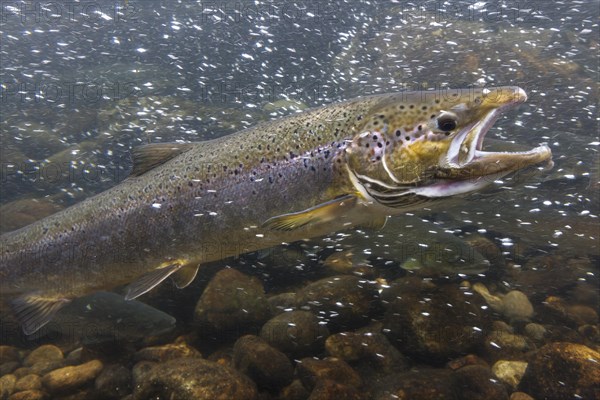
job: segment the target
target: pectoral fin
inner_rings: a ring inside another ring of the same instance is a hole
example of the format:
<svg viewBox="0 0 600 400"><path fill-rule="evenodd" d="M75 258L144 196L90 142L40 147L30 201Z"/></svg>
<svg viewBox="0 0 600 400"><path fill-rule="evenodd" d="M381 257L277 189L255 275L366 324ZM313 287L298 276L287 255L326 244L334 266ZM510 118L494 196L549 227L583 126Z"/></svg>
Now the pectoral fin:
<svg viewBox="0 0 600 400"><path fill-rule="evenodd" d="M347 195L318 205L300 212L285 214L268 219L263 225L263 227L274 230L278 230L289 231L297 229L312 223L322 223L329 222L346 214L357 204L357 197L353 195Z"/></svg>
<svg viewBox="0 0 600 400"><path fill-rule="evenodd" d="M125 297L126 300L132 300L149 291L158 285L168 277L181 269L184 264L179 262L171 263L165 266L162 266L147 274L131 284L127 288L127 293Z"/></svg>
<svg viewBox="0 0 600 400"><path fill-rule="evenodd" d="M27 294L17 298L12 301L12 308L22 325L23 332L27 335L31 335L49 322L56 314L60 309L70 302L70 299L47 296L37 293Z"/></svg>
<svg viewBox="0 0 600 400"><path fill-rule="evenodd" d="M199 266L198 264L190 264L185 266L171 276L171 277L175 284L178 289L186 288L195 278L197 274Z"/></svg>

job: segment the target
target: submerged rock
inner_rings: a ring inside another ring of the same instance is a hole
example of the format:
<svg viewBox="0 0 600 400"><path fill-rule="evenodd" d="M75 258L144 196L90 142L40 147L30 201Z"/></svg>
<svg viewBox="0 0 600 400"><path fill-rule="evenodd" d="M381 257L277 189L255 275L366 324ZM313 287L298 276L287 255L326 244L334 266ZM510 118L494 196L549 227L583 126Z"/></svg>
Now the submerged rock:
<svg viewBox="0 0 600 400"><path fill-rule="evenodd" d="M10 375L5 375L1 377L0 378L0 398L3 399L7 398L14 392L16 381L17 383L17 378L15 375L9 374Z"/></svg>
<svg viewBox="0 0 600 400"><path fill-rule="evenodd" d="M342 384L332 380L326 379L323 380L319 380L307 400L364 400L364 396L356 387Z"/></svg>
<svg viewBox="0 0 600 400"><path fill-rule="evenodd" d="M497 381L489 368L478 365L471 365L459 369L453 374L455 388L455 392L460 394L460 400L486 400L490 399L499 400L508 400L508 394L504 385Z"/></svg>
<svg viewBox="0 0 600 400"><path fill-rule="evenodd" d="M293 378L294 369L290 361L285 354L270 346L266 341L259 337L252 335L246 335L237 340L233 349L233 364L236 369L250 377L260 387L277 390L291 383Z"/></svg>
<svg viewBox="0 0 600 400"><path fill-rule="evenodd" d="M53 345L42 345L34 350L25 358L24 363L25 366L32 366L37 363L42 362L60 361L64 359L63 351L57 347Z"/></svg>
<svg viewBox="0 0 600 400"><path fill-rule="evenodd" d="M511 321L518 320L527 320L533 316L534 310L532 304L524 293L516 290L513 290L505 294L500 294L492 295L484 285L480 283L476 283L473 287L473 290L480 294L491 308Z"/></svg>
<svg viewBox="0 0 600 400"><path fill-rule="evenodd" d="M327 338L325 345L328 354L339 358L349 362L353 362L361 360L366 361L384 372L401 371L407 368L408 361L388 340L386 336L378 332L369 332L364 334L351 332L345 332L332 335Z"/></svg>
<svg viewBox="0 0 600 400"><path fill-rule="evenodd" d="M308 285L299 291L296 296L297 307L304 310L309 310L323 318L327 323L330 330L337 331L360 326L369 321L369 316L378 302L378 296L374 286L367 281L354 276L342 275L322 279Z"/></svg>
<svg viewBox="0 0 600 400"><path fill-rule="evenodd" d="M181 358L171 360L158 364L140 378L135 387L133 395L133 400L146 400L152 398L158 398L184 400L253 400L257 398L257 391L255 385L249 378L229 367L221 365L211 361L197 358Z"/></svg>
<svg viewBox="0 0 600 400"><path fill-rule="evenodd" d="M573 399L575 395L583 399L600 399L600 353L582 345L562 342L555 342L542 347L531 360L519 385L519 389L537 398L546 398L556 400L562 400Z"/></svg>
<svg viewBox="0 0 600 400"><path fill-rule="evenodd" d="M158 346L147 347L140 350L135 354L135 361L148 361L163 362L172 359L187 357L192 357L201 358L202 354L197 350L189 345L183 340L179 341L179 340L174 343Z"/></svg>
<svg viewBox="0 0 600 400"><path fill-rule="evenodd" d="M132 388L131 384L132 380L132 374L130 370L119 364L115 364L106 367L96 379L95 382L95 388L101 398L106 399L119 399L128 394L131 393Z"/></svg>
<svg viewBox="0 0 600 400"><path fill-rule="evenodd" d="M260 336L272 346L289 355L300 357L317 353L321 351L326 338L330 335L326 326L313 314L307 311L291 311L278 315L267 322L261 329Z"/></svg>
<svg viewBox="0 0 600 400"><path fill-rule="evenodd" d="M54 370L43 376L42 381L43 385L48 392L53 393L62 393L69 392L82 386L94 380L99 374L102 371L103 365L99 360L93 360L77 366L70 366Z"/></svg>
<svg viewBox="0 0 600 400"><path fill-rule="evenodd" d="M384 332L402 353L410 354L429 363L438 363L443 364L452 358L472 352L482 344L486 332L491 324L489 316L482 308L484 301L467 290L462 290L452 284L429 288L424 286L408 292L402 290L403 284L392 287L386 297L389 301L384 319Z"/></svg>
<svg viewBox="0 0 600 400"><path fill-rule="evenodd" d="M510 386L513 390L517 388L524 374L527 367L527 363L520 361L512 361L500 360L495 363L492 367L492 373L502 381Z"/></svg>
<svg viewBox="0 0 600 400"><path fill-rule="evenodd" d="M237 333L244 332L253 327L258 327L268 319L270 315L269 303L266 298L262 284L258 279L246 275L234 269L227 268L219 271L208 284L196 306L194 314L194 321L200 328L201 332L205 329L221 333L233 331Z"/></svg>
<svg viewBox="0 0 600 400"><path fill-rule="evenodd" d="M417 370L389 375L372 387L372 400L387 400L391 399L406 400L458 400L455 394L452 376L452 371L444 369L430 369L426 368Z"/></svg>
<svg viewBox="0 0 600 400"><path fill-rule="evenodd" d="M297 367L297 374L305 388L310 391L314 389L320 380L331 380L339 384L360 388L363 383L361 378L355 370L344 361L333 357L322 360L311 358L305 358L300 361Z"/></svg>

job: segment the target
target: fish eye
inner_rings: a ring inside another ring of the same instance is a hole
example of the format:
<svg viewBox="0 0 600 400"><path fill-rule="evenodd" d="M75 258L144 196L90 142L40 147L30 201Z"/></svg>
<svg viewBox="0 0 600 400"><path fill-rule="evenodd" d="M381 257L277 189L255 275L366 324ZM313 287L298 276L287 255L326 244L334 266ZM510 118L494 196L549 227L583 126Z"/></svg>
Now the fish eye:
<svg viewBox="0 0 600 400"><path fill-rule="evenodd" d="M439 117L437 121L438 128L442 131L447 132L449 132L455 129L457 125L456 119L451 116L447 115L442 115L444 116Z"/></svg>

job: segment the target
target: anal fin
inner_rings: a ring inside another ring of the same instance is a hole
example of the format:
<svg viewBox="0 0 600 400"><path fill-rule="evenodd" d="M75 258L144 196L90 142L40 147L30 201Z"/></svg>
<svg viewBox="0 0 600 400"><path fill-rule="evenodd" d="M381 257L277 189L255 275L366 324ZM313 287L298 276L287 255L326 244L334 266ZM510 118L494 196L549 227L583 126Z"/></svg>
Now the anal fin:
<svg viewBox="0 0 600 400"><path fill-rule="evenodd" d="M125 297L126 300L131 300L136 298L149 291L158 285L171 275L173 274L182 268L183 264L179 262L175 262L167 265L159 267L152 271L146 274L136 281L130 284L127 288L127 293Z"/></svg>
<svg viewBox="0 0 600 400"><path fill-rule="evenodd" d="M357 197L353 195L346 195L299 212L285 214L268 219L263 225L263 227L274 230L291 231L302 227L312 223L320 223L329 222L346 214L357 204Z"/></svg>
<svg viewBox="0 0 600 400"><path fill-rule="evenodd" d="M47 296L37 293L26 294L15 299L11 303L12 308L22 325L23 332L27 335L31 335L52 320L52 319L60 309L70 302L70 299Z"/></svg>
<svg viewBox="0 0 600 400"><path fill-rule="evenodd" d="M188 286L195 278L197 274L199 268L199 264L190 264L183 267L178 271L174 273L171 277L175 284L178 289L182 289Z"/></svg>

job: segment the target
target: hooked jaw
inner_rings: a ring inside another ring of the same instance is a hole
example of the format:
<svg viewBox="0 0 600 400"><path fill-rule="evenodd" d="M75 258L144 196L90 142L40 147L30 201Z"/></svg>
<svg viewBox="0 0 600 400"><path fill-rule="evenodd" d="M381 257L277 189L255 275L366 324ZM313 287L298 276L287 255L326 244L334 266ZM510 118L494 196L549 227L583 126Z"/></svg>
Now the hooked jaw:
<svg viewBox="0 0 600 400"><path fill-rule="evenodd" d="M545 144L524 152L497 152L483 151L483 142L486 134L500 116L507 110L513 108L527 100L527 94L520 87L501 87L489 90L484 89L483 98L480 107L484 114L479 120L464 127L453 139L449 146L447 154L440 161L440 168L436 169L434 176L436 180L432 184L415 189L413 193L428 197L444 197L473 191L481 188L501 177L518 170L547 161L551 159L551 149Z"/></svg>

